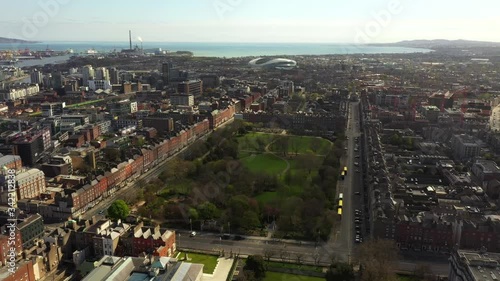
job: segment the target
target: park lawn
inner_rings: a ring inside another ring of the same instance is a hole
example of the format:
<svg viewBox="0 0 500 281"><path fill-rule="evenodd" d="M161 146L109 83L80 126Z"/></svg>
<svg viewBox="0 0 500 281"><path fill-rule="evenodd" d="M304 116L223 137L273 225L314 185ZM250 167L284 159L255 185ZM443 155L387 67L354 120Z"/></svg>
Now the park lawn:
<svg viewBox="0 0 500 281"><path fill-rule="evenodd" d="M270 203L275 200L278 199L278 192L274 191L272 192L264 192L255 197L256 200L261 204L266 204Z"/></svg>
<svg viewBox="0 0 500 281"><path fill-rule="evenodd" d="M240 159L243 164L252 172L259 173L267 173L271 175L276 175L281 173L287 168L287 163L283 160L276 156L272 154L262 154L250 156Z"/></svg>
<svg viewBox="0 0 500 281"><path fill-rule="evenodd" d="M160 196L164 196L168 197L171 193L178 194L189 194L194 184L193 180L187 179L181 179L173 181L169 183L168 184L166 188L161 191Z"/></svg>
<svg viewBox="0 0 500 281"><path fill-rule="evenodd" d="M269 272L266 272L266 276L263 281L277 281L290 280L311 281L323 281L326 279L322 278L297 275L283 273L271 272L267 271Z"/></svg>
<svg viewBox="0 0 500 281"><path fill-rule="evenodd" d="M288 153L292 154L297 153L301 154L308 153L312 153L318 155L326 155L331 147L331 142L322 138L302 136L286 136L288 139ZM281 152L280 148L273 144L270 146L270 150L274 152Z"/></svg>
<svg viewBox="0 0 500 281"><path fill-rule="evenodd" d="M186 262L204 264L203 273L209 274L213 274L214 271L217 264L217 257L218 256L193 253L187 253L189 259L191 259ZM179 256L179 260L184 260L185 256L185 252L181 252Z"/></svg>
<svg viewBox="0 0 500 281"><path fill-rule="evenodd" d="M251 132L249 133L248 133L243 136L237 138L238 142L238 148L240 152L247 151L253 151L258 152L256 151L264 152L266 146L272 141L273 135L269 134L255 132Z"/></svg>

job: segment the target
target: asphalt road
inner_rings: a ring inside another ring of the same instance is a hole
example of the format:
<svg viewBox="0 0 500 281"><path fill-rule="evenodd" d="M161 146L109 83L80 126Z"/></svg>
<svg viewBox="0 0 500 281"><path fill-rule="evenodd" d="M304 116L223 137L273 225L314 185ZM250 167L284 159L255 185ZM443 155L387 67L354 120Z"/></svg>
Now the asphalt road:
<svg viewBox="0 0 500 281"><path fill-rule="evenodd" d="M343 210L340 225L340 229L332 236L334 241L329 241L324 247L328 248L337 259L348 262L352 260L356 245L354 241L356 231L354 221L354 209L361 209L361 196L355 194L355 192L361 192L361 168L354 164L359 161L355 157L359 152L355 141L355 137L359 136L359 119L357 103L348 103L348 116L346 134L347 140L345 143L346 150L345 161L341 164L347 167L347 174L344 179L339 181L339 193L343 193Z"/></svg>

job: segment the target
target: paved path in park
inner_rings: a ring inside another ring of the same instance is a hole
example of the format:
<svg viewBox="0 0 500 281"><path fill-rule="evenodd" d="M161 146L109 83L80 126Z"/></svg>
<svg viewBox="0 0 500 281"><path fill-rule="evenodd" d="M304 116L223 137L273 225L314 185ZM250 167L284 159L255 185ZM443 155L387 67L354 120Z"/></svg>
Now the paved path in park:
<svg viewBox="0 0 500 281"><path fill-rule="evenodd" d="M234 261L234 259L230 258L218 258L218 262L213 274L203 274L203 280L206 281L222 281L226 280L229 274Z"/></svg>

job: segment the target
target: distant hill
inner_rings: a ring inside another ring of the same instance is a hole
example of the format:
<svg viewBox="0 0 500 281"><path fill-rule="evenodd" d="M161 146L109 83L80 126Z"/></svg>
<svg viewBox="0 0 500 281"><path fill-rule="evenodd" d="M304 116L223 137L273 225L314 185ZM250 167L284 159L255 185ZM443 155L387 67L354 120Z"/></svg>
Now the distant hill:
<svg viewBox="0 0 500 281"><path fill-rule="evenodd" d="M33 41L29 41L25 40L17 39L10 38L0 37L0 43L6 44L11 43L38 43L40 42Z"/></svg>
<svg viewBox="0 0 500 281"><path fill-rule="evenodd" d="M396 46L400 47L423 48L431 49L454 48L473 48L496 47L500 47L500 42L475 41L469 40L462 40L464 39L454 40L436 39L434 40L406 40L398 42L392 43L371 44L371 45L384 46Z"/></svg>

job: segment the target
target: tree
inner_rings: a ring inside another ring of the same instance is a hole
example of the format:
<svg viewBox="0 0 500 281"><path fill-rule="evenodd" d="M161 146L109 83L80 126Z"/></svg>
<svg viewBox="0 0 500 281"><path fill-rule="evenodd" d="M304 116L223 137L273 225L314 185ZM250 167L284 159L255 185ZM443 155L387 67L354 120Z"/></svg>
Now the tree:
<svg viewBox="0 0 500 281"><path fill-rule="evenodd" d="M307 154L302 154L296 157L298 158L296 159L298 163L300 168L308 171L308 174L311 174L313 168L317 167L319 164L319 158L315 155L311 153L305 153Z"/></svg>
<svg viewBox="0 0 500 281"><path fill-rule="evenodd" d="M298 264L301 265L303 260L304 254L302 252L299 252L295 253L295 256Z"/></svg>
<svg viewBox="0 0 500 281"><path fill-rule="evenodd" d="M256 280L263 280L265 276L265 269L263 256L257 255L251 256L253 255L249 256L248 257L246 263L243 269L246 271L250 271L254 273L254 276Z"/></svg>
<svg viewBox="0 0 500 281"><path fill-rule="evenodd" d="M219 211L217 207L213 204L209 202L205 202L199 205L198 204L197 210L200 218L204 220L209 220L218 217L219 213Z"/></svg>
<svg viewBox="0 0 500 281"><path fill-rule="evenodd" d="M267 261L269 262L272 257L274 257L277 253L274 249L270 248L265 248L263 252L263 254Z"/></svg>
<svg viewBox="0 0 500 281"><path fill-rule="evenodd" d="M393 270L396 261L398 256L398 251L396 246L392 240L384 240L374 239L376 240L371 240L364 243L360 246L358 255L360 264L363 269L361 272L362 281L389 281L398 280Z"/></svg>
<svg viewBox="0 0 500 281"><path fill-rule="evenodd" d="M189 208L188 212L189 214L189 218L195 220L197 220L199 217L198 211L197 210L193 208Z"/></svg>
<svg viewBox="0 0 500 281"><path fill-rule="evenodd" d="M124 219L129 215L130 211L129 207L128 206L125 201L121 200L117 200L112 203L110 207L108 208L107 213L109 217L116 220L120 219Z"/></svg>
<svg viewBox="0 0 500 281"><path fill-rule="evenodd" d="M345 263L338 262L331 265L326 274L326 280L329 281L348 281L355 280L354 270L353 269L349 264Z"/></svg>
<svg viewBox="0 0 500 281"><path fill-rule="evenodd" d="M288 259L289 255L289 251L288 253L285 249L280 249L279 255L282 261L284 262Z"/></svg>
<svg viewBox="0 0 500 281"><path fill-rule="evenodd" d="M403 144L403 140L401 136L398 134L396 133L392 135L389 141L391 145L399 146Z"/></svg>

